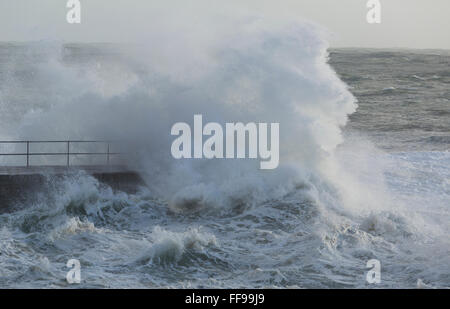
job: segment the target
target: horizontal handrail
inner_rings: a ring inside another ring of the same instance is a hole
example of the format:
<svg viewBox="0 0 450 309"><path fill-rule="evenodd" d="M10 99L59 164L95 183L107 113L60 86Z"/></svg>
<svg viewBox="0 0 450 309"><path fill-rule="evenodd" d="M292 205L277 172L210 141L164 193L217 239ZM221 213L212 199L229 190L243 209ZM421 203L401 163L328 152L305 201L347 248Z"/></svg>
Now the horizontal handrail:
<svg viewBox="0 0 450 309"><path fill-rule="evenodd" d="M51 155L108 155L106 154L113 155L119 155L123 153L104 152L94 153L70 152L71 153L33 153L29 152L31 153L0 153L0 156L15 156L13 155L20 156L29 155L31 156L36 155L34 156L42 155L46 156Z"/></svg>
<svg viewBox="0 0 450 309"><path fill-rule="evenodd" d="M114 141L90 140L85 141L81 140L68 140L70 141L64 140L45 140L47 141L41 140L19 140L17 141L0 141L0 143L68 143L66 142L75 143L114 143Z"/></svg>
<svg viewBox="0 0 450 309"><path fill-rule="evenodd" d="M67 166L70 166L70 156L83 155L106 155L106 164L108 165L110 162L110 155L119 155L122 153L114 152L110 152L110 145L115 142L111 141L99 140L89 140L85 141L79 140L67 140L63 141L59 140L50 141L38 140L18 140L14 141L0 141L0 144L26 144L26 152L8 153L0 153L0 156L26 156L26 166L29 168L30 164L29 160L30 156L67 156ZM70 152L70 144L79 144L81 143L94 143L103 144L107 145L107 152ZM35 144L37 143L55 144L59 144L64 143L67 147L67 152L30 152L30 144Z"/></svg>

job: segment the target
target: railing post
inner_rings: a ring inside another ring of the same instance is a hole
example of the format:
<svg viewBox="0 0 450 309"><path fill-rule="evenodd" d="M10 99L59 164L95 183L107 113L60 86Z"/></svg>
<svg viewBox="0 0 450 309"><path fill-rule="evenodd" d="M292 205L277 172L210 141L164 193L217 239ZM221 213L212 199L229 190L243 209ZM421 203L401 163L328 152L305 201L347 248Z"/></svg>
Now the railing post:
<svg viewBox="0 0 450 309"><path fill-rule="evenodd" d="M71 166L70 165L70 141L67 141L67 167Z"/></svg>
<svg viewBox="0 0 450 309"><path fill-rule="evenodd" d="M108 141L107 146L107 165L109 165L110 159L110 144Z"/></svg>
<svg viewBox="0 0 450 309"><path fill-rule="evenodd" d="M29 146L30 142L28 141L26 142L27 146L27 167L29 167Z"/></svg>

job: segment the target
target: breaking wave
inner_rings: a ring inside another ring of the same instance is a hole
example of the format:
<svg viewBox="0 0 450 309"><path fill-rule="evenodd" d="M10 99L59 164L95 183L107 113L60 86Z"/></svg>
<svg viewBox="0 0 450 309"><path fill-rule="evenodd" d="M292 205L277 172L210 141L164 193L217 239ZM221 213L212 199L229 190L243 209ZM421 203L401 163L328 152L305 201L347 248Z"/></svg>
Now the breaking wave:
<svg viewBox="0 0 450 309"><path fill-rule="evenodd" d="M11 55L19 65L29 74L18 79L4 78L0 88L2 110L11 107L14 97L18 107L0 115L2 137L13 139L103 139L124 141L130 155L126 163L141 173L147 186L134 194L119 192L82 173L56 180L48 178L48 191L13 213L0 215L2 241L0 245L2 266L0 286L9 285L33 268L34 273L22 286L43 284L38 278L46 278L54 286L65 286L61 269L67 258L79 258L88 275L88 287L291 287L364 287L365 262L373 257L383 261L385 286L425 286L429 281L443 287L449 284L447 227L440 220L448 217L448 182L427 192L435 197L433 209L418 211L427 202L405 192L423 188L414 181L414 189L408 188L409 180L426 171L429 166L420 166L420 154L405 154L406 158L385 154L364 140L344 139L342 129L357 107L356 100L328 63L327 44L323 29L305 22L275 23L252 17L224 20L216 26L197 24L202 35L185 38L181 32L149 31L139 45L119 46L81 46L41 43L30 46L9 47L25 51ZM260 171L256 160L174 160L170 153L170 127L177 122L192 122L194 114L201 114L207 122L280 122L280 165L276 170ZM84 59L79 49L88 51L89 59ZM28 90L15 97L18 88ZM450 175L444 169L442 179ZM437 254L429 256L430 249Z"/></svg>

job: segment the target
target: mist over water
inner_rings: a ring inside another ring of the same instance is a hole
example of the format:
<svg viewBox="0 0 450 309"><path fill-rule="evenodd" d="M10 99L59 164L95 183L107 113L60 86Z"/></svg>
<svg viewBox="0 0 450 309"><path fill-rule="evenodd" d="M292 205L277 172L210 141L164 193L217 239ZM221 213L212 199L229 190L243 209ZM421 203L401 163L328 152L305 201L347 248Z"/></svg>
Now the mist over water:
<svg viewBox="0 0 450 309"><path fill-rule="evenodd" d="M394 89L386 87L380 89L378 106L368 106L365 97L356 92L364 111L353 114L349 130L345 128L349 116L357 110L356 99L352 93L365 75L354 68L353 61L360 59L360 68L369 77L375 70L385 70L385 65L371 62L375 56L370 53L362 55L341 51L333 68L329 65L326 38L322 29L307 23L277 23L253 17L234 20L224 18L203 28L201 19L188 37L163 24L158 31L150 30L139 43L126 45L38 43L19 45L5 42L0 45L0 135L2 139L107 139L123 141L131 154L125 162L140 173L147 184L135 194L117 192L81 172L58 181L48 177L48 190L20 210L0 215L0 287L66 287L64 264L73 257L80 260L84 277L80 287L368 287L365 278L367 260L375 258L382 262L382 287L415 287L419 278L431 286L448 287L450 283L448 228L449 174L448 143L438 149L399 149L387 152L376 145L368 132L376 132L381 123L374 119L369 130L357 130L369 123L357 121L365 112L383 104L383 112L389 114ZM174 160L170 153L172 125L177 122L192 123L194 114L202 114L205 122L280 122L280 165L276 170L260 171L258 160ZM448 86L448 73L439 72L432 89ZM386 56L394 64L402 54L394 53ZM448 93L440 93L444 104L448 104ZM340 80L335 68L352 88ZM426 61L419 54L413 62Z"/></svg>
<svg viewBox="0 0 450 309"><path fill-rule="evenodd" d="M309 24L294 24L279 26L268 26L258 20L243 24L238 31L229 33L221 43L218 38L208 45L204 41L201 50L204 58L191 57L189 51L180 59L162 54L180 36L168 34L164 42L156 41L149 47L124 50L114 57L113 48L110 55L88 57L89 51L79 53L77 46L60 46L62 53L57 53L56 47L51 47L56 54L48 54L48 59L36 64L33 72L39 79L54 78L57 82L49 96L44 96L43 109L31 102L33 109L27 110L19 126L15 128L16 139L61 139L128 140L133 153L138 153L137 168L146 172L148 185L155 193L173 202L175 207L183 207L183 201L191 205L198 200L198 206L233 206L237 191L250 187L242 193L243 204L254 203L258 200L270 199L303 179L293 169L298 168L304 173L318 173L327 156L342 141L340 127L346 123L347 115L355 110L355 99L326 63L326 44L320 36L320 31ZM247 122L281 123L280 134L280 169L270 172L257 171L257 160L174 160L169 152L174 137L170 135L170 129L175 122L193 123L193 114L202 114L205 122ZM201 71L189 69L193 62ZM35 53L41 49L31 47L30 53ZM85 63L77 63L77 54Z"/></svg>

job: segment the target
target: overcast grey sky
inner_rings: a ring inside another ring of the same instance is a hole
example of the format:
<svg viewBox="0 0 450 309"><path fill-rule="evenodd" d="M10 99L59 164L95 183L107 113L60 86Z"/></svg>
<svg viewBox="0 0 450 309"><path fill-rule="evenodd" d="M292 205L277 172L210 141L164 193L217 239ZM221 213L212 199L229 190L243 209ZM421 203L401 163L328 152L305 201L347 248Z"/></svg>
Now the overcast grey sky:
<svg viewBox="0 0 450 309"><path fill-rule="evenodd" d="M123 38L131 37L153 19L164 18L165 13L175 15L189 9L194 17L191 22L196 23L196 16L223 11L240 14L244 11L280 19L305 19L316 22L326 27L332 33L331 44L335 47L376 47L441 48L450 49L450 0L380 0L382 7L382 24L370 24L366 22L367 0L213 0L205 1L187 0L183 1L169 0L82 0L82 23L78 25L71 25L66 22L66 0L0 0L0 41L23 41L52 40L100 42L110 42L119 41Z"/></svg>

